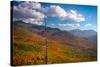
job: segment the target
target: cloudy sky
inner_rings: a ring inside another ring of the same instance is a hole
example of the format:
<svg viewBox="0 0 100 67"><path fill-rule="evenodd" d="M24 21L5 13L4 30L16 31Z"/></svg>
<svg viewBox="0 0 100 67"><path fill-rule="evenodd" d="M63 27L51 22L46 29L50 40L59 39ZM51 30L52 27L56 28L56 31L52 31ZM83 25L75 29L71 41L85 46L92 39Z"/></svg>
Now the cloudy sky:
<svg viewBox="0 0 100 67"><path fill-rule="evenodd" d="M88 30L92 29L93 30L97 30L96 27L97 29L96 25L97 27L97 7L95 6L89 6L77 5L67 4L63 4L47 3L43 3L31 2L25 1L27 2L21 1L23 2L17 1L19 2L13 2L13 6L12 4L13 10L13 21L21 20L25 22L26 23L28 23L40 25L44 25L46 22L47 26L55 28L58 28L62 30L71 30L75 29Z"/></svg>

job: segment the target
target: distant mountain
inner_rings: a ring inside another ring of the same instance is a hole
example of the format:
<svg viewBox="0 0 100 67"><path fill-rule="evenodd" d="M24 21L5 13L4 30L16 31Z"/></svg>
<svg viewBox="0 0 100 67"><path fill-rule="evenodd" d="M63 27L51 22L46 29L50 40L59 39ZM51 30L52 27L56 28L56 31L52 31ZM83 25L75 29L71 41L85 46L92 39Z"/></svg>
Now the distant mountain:
<svg viewBox="0 0 100 67"><path fill-rule="evenodd" d="M22 22L24 21L15 21L14 24L15 28L16 26L19 27L17 26L21 27L19 26L23 27L29 31L33 32L39 35L40 36L46 37L51 40L55 40L60 42L67 43L71 41L75 42L76 40L80 41L78 40L85 42L83 41L90 43L88 42L96 44L97 42L96 43L97 37L97 32L96 32L92 30L83 30L77 29L69 31L63 31L57 28L46 27L42 25L40 25L42 26L33 24L27 23Z"/></svg>
<svg viewBox="0 0 100 67"><path fill-rule="evenodd" d="M93 30L83 30L75 29L77 30L73 30L69 31L70 33L77 37L83 38L93 43L97 44L96 40L97 42L97 32Z"/></svg>
<svg viewBox="0 0 100 67"><path fill-rule="evenodd" d="M70 33L76 36L81 37L87 37L85 38L97 35L97 32L93 30L82 30L77 29L69 31Z"/></svg>

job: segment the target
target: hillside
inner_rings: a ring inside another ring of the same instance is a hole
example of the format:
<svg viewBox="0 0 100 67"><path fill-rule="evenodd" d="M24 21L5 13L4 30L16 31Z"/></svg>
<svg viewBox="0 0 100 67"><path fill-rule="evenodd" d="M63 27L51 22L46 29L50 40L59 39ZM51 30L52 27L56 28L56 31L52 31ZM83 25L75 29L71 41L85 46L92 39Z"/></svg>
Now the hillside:
<svg viewBox="0 0 100 67"><path fill-rule="evenodd" d="M96 41L97 35L95 31L80 31L82 30L65 31L59 30L61 29L47 27L43 26L39 26L34 24L25 23L21 21L14 21L16 22L11 22L13 23L12 36L13 40L12 38L13 54L13 65L20 65L37 64L45 64L45 49L46 39L47 37L48 49L48 64L61 63L77 62L92 61L96 61L97 59L97 44L96 46L97 42ZM46 27L46 32L45 30ZM91 33L91 37L90 35Z"/></svg>

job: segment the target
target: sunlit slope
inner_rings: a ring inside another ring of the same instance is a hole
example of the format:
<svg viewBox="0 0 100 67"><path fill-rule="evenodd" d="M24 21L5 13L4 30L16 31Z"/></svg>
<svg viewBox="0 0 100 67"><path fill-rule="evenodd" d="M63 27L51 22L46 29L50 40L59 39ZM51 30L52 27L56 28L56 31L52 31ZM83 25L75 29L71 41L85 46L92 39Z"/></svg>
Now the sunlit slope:
<svg viewBox="0 0 100 67"><path fill-rule="evenodd" d="M16 21L18 22L14 22L13 27L13 33L12 35L13 39L12 43L13 49L12 47L13 51L13 60L12 64L15 65L22 65L39 64L45 64L45 48L46 42L45 38L47 38L48 48L48 64L55 63L77 62L90 61L96 61L96 44L91 43L90 41L86 39L81 37L77 37L72 34L69 34L71 33L64 31L60 31L62 30L47 27L47 32L45 32L45 27L43 26L39 26L31 24L25 23L21 21Z"/></svg>

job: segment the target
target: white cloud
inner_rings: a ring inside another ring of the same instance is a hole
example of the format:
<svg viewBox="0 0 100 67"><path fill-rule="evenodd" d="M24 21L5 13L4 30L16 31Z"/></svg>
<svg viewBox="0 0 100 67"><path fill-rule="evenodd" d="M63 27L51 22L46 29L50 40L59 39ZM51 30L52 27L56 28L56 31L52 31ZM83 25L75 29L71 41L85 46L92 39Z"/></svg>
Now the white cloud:
<svg viewBox="0 0 100 67"><path fill-rule="evenodd" d="M81 25L79 24L58 24L59 26L64 27L70 28L79 27Z"/></svg>
<svg viewBox="0 0 100 67"><path fill-rule="evenodd" d="M52 23L51 25L53 26L56 25Z"/></svg>
<svg viewBox="0 0 100 67"><path fill-rule="evenodd" d="M44 14L35 10L34 10L32 14L33 16L33 18L37 18L41 19L46 17Z"/></svg>
<svg viewBox="0 0 100 67"><path fill-rule="evenodd" d="M59 7L61 6L51 5L49 8L48 12L49 16L56 17L60 17L61 18L66 17L66 12L63 8Z"/></svg>
<svg viewBox="0 0 100 67"><path fill-rule="evenodd" d="M85 24L85 28L86 27L92 26L92 24Z"/></svg>
<svg viewBox="0 0 100 67"><path fill-rule="evenodd" d="M21 7L25 8L26 7L30 9L32 8L35 9L40 9L41 8L41 4L37 2L27 1L25 1L18 6Z"/></svg>
<svg viewBox="0 0 100 67"><path fill-rule="evenodd" d="M29 23L39 25L44 25L44 22L40 21L42 20L36 19L31 18L29 19L22 20L26 23Z"/></svg>
<svg viewBox="0 0 100 67"><path fill-rule="evenodd" d="M29 23L40 25L42 25L43 22L39 21L45 18L47 17L41 12L36 10L36 9L40 9L41 7L42 6L38 3L32 2L24 2L22 3L21 3L17 6L13 6L13 20L21 20L26 22L27 21Z"/></svg>
<svg viewBox="0 0 100 67"><path fill-rule="evenodd" d="M82 14L78 14L75 10L69 10L71 11L67 12L67 16L66 19L69 19L74 21L77 22L85 21L85 19Z"/></svg>
<svg viewBox="0 0 100 67"><path fill-rule="evenodd" d="M43 14L35 10L30 9L26 8L19 8L15 6L13 9L13 17L16 18L44 18L47 17Z"/></svg>
<svg viewBox="0 0 100 67"><path fill-rule="evenodd" d="M85 21L85 17L81 14L75 11L76 10L72 10L68 11L64 10L65 9L61 7L56 5L51 5L51 6L44 9L46 13L47 12L46 16L47 15L49 17L59 17L61 19L75 21L76 22L80 22Z"/></svg>
<svg viewBox="0 0 100 67"><path fill-rule="evenodd" d="M32 2L24 2L18 5L19 6L14 6L13 9L13 20L21 20L25 22L26 23L36 24L39 25L43 25L43 22L41 20L46 17L44 14L38 11L36 11L36 9L40 9L41 7L42 6L38 3ZM33 8L34 8L34 9L33 10Z"/></svg>
<svg viewBox="0 0 100 67"><path fill-rule="evenodd" d="M85 17L81 14L77 12L74 10L67 11L63 8L59 6L55 5L51 5L48 7L42 7L42 5L40 3L36 2L30 2L32 1L28 2L27 1L25 2L20 3L18 6L13 6L13 20L23 20L32 19L30 18L37 19L33 22L35 23L36 22L37 23L42 21L37 21L38 18L38 20L43 19L49 17L57 17L64 20L70 20L76 22L78 22L85 21Z"/></svg>

